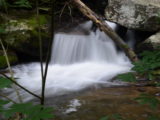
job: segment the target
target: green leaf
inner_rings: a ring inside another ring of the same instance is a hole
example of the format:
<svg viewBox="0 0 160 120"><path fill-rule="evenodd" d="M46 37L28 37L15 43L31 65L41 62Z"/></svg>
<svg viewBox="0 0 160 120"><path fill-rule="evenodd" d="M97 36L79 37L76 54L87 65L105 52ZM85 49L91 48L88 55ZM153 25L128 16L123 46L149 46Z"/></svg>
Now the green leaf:
<svg viewBox="0 0 160 120"><path fill-rule="evenodd" d="M34 105L31 103L23 103L19 104L14 104L7 110L6 110L4 114L6 118L12 117L16 112L17 114L17 112L22 114L26 116L27 117L23 120L37 120L46 119L50 119L54 117L52 113L53 111L53 109L48 107L45 107L41 105Z"/></svg>
<svg viewBox="0 0 160 120"><path fill-rule="evenodd" d="M145 105L143 104L147 104L153 109L157 109L159 104L160 104L160 101L154 96L147 94L142 94L138 97L134 99L139 102L139 103Z"/></svg>
<svg viewBox="0 0 160 120"><path fill-rule="evenodd" d="M5 110L4 105L8 104L9 102L10 104L10 101L4 100L0 100L0 113L3 113Z"/></svg>
<svg viewBox="0 0 160 120"><path fill-rule="evenodd" d="M5 33L5 30L4 29L0 27L0 33Z"/></svg>
<svg viewBox="0 0 160 120"><path fill-rule="evenodd" d="M108 116L106 116L100 119L101 120L109 120L110 117Z"/></svg>
<svg viewBox="0 0 160 120"><path fill-rule="evenodd" d="M113 118L116 120L124 120L121 115L117 114L113 114L112 117Z"/></svg>
<svg viewBox="0 0 160 120"><path fill-rule="evenodd" d="M13 82L8 79L3 77L0 77L0 88L3 88L10 87L10 86L12 83Z"/></svg>
<svg viewBox="0 0 160 120"><path fill-rule="evenodd" d="M160 67L160 52L159 50L156 50L152 51L145 51L142 53L141 53L140 57L141 55L142 59L138 61L133 63L134 66L133 66L132 70L136 72L141 76L146 76L149 80L153 80L159 75L154 74L156 70L158 70Z"/></svg>
<svg viewBox="0 0 160 120"><path fill-rule="evenodd" d="M13 6L18 7L31 8L32 8L32 7L29 1L27 0L19 0L13 3L16 4Z"/></svg>
<svg viewBox="0 0 160 120"><path fill-rule="evenodd" d="M4 105L9 103L11 101L1 100L0 101L0 107Z"/></svg>
<svg viewBox="0 0 160 120"><path fill-rule="evenodd" d="M117 78L125 82L136 82L137 81L133 73L132 72L128 72L130 73L121 74L117 76Z"/></svg>

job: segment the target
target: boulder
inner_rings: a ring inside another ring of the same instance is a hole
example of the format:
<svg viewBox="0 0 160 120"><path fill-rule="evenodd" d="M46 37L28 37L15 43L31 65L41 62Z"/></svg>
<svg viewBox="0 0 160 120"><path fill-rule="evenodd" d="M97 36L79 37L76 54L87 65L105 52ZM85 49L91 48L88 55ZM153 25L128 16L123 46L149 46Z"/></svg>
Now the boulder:
<svg viewBox="0 0 160 120"><path fill-rule="evenodd" d="M130 29L133 29L145 31L158 31L160 28L160 1L158 0L108 0L108 5L105 10L105 15L106 19L112 22L118 23L119 24Z"/></svg>
<svg viewBox="0 0 160 120"><path fill-rule="evenodd" d="M0 21L3 26L5 32L1 33L1 35L3 42L13 50L18 53L23 54L23 56L26 56L37 59L39 58L39 39L38 28L39 26L37 20L36 14L32 13L29 14L27 18L27 13L25 13L23 17L22 15L20 16L15 14L11 14L8 16L4 14L0 14L0 18L4 20L2 21ZM47 17L46 15L40 15L39 17L40 21L40 25L42 41L43 42L42 47L44 51L43 57L45 57L47 52L48 44L50 40L50 36Z"/></svg>
<svg viewBox="0 0 160 120"><path fill-rule="evenodd" d="M143 42L138 45L138 47L141 51L142 49L145 50L158 50L159 49L160 51L160 32L157 32L157 33L151 36Z"/></svg>

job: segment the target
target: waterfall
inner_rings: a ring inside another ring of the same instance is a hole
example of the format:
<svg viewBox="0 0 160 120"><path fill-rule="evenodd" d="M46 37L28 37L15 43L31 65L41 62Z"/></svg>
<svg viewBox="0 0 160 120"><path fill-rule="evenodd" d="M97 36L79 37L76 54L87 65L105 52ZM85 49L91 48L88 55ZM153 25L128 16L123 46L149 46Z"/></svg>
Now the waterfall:
<svg viewBox="0 0 160 120"><path fill-rule="evenodd" d="M63 95L75 91L83 90L83 89L101 84L105 84L109 86L112 85L119 85L119 83L110 81L112 78L121 73L128 72L132 66L130 62L123 52L117 51L116 47L112 40L102 32L100 30L96 30L96 32L91 31L92 23L93 22L89 21L76 27L73 31L66 33L56 33L54 39L54 44L52 50L51 61L50 61L48 73L46 85L46 96ZM13 68L15 77L19 79L16 80L22 85L33 92L40 95L41 89L41 82L40 63L29 63L31 64L18 65ZM26 101L32 99L32 96L28 97L27 93L21 90L21 94ZM108 22L110 26L114 29L116 28L116 25ZM16 95L11 93L12 98ZM83 30L87 31L87 33L84 33Z"/></svg>
<svg viewBox="0 0 160 120"><path fill-rule="evenodd" d="M116 57L120 54L118 52L117 54L116 48L114 44L111 39L98 29L96 32L94 32L88 30L90 34L86 35L82 35L77 33L78 34L73 33L69 34L59 33L55 35L55 37L52 56L51 63L56 64L70 64L83 62L87 61L104 62L118 62L119 58L120 57ZM81 27L81 29L88 29L86 28L84 27L88 26L90 29L89 25L91 25L93 24L89 21L84 24L80 25ZM115 25L111 26L115 29Z"/></svg>

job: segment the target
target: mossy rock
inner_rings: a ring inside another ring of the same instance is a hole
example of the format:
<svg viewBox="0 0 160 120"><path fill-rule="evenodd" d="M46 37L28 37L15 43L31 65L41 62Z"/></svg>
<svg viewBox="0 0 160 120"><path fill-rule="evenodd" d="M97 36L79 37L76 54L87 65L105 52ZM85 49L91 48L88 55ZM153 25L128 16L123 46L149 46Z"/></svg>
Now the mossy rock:
<svg viewBox="0 0 160 120"><path fill-rule="evenodd" d="M8 52L8 58L11 66L12 65L13 65L17 63L18 61L18 59L15 53L11 52ZM0 50L0 68L5 68L9 65L7 65L6 59L2 50Z"/></svg>
<svg viewBox="0 0 160 120"><path fill-rule="evenodd" d="M50 40L50 38L49 27L47 27L49 23L48 16L46 15L40 15L39 18L39 24L37 21L37 16L33 12L27 19L25 15L24 14L24 19L21 15L20 17L12 15L8 16L11 19L9 19L4 23L3 23L5 26L5 33L1 35L4 43L16 52L27 56L33 58L39 58L39 37L38 28L40 24L41 35L42 41L43 42L42 47L44 51L43 57L45 57L47 52L48 44ZM20 57L19 55L18 57Z"/></svg>

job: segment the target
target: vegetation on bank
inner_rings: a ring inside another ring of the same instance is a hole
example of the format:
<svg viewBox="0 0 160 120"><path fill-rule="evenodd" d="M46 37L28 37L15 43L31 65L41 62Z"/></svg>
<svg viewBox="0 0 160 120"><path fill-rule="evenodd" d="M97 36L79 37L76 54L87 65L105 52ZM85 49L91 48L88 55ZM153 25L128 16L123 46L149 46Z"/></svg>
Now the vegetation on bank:
<svg viewBox="0 0 160 120"><path fill-rule="evenodd" d="M123 81L128 82L134 82L135 84L141 82L139 81L143 81L147 83L145 84L148 85L156 87L160 87L160 51L158 50L155 50L151 51L144 51L144 52L140 54L141 59L133 64L132 72L122 74L117 76L117 78ZM159 96L153 95L149 93L144 93L146 94L140 94L140 96L134 99L138 102L138 103L143 105L145 104L149 106L151 108L149 109L157 110L159 110L158 109L160 105L160 101ZM160 118L160 116L158 115L152 115L146 120L159 120ZM107 120L109 119L104 119Z"/></svg>

